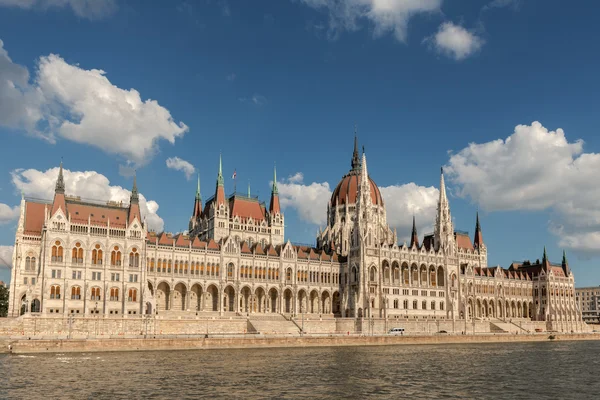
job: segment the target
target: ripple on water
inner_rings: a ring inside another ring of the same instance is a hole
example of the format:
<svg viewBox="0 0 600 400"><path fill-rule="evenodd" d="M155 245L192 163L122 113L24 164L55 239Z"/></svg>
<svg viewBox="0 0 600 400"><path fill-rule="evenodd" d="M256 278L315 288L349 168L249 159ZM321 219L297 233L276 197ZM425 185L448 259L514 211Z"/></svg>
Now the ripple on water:
<svg viewBox="0 0 600 400"><path fill-rule="evenodd" d="M375 397L385 399L411 398L415 399L516 398L548 398L575 399L596 398L600 388L596 375L600 365L600 342L549 342L542 343L485 344L361 347L214 350L84 354L24 355L18 356L0 355L0 385L3 398L42 398L52 392L66 398L118 399L123 398L235 398L330 399Z"/></svg>

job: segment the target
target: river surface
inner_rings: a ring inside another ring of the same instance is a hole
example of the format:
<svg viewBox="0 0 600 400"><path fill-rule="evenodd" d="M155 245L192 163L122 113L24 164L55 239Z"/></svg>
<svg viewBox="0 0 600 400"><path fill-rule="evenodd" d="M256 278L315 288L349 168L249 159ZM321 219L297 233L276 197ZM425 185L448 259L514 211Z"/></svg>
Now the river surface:
<svg viewBox="0 0 600 400"><path fill-rule="evenodd" d="M446 345L416 345L353 347L264 349L49 354L31 355L0 355L0 399L66 398L71 399L248 398L363 399L369 397L385 399L421 399L444 398L469 399L600 399L600 341L563 342Z"/></svg>

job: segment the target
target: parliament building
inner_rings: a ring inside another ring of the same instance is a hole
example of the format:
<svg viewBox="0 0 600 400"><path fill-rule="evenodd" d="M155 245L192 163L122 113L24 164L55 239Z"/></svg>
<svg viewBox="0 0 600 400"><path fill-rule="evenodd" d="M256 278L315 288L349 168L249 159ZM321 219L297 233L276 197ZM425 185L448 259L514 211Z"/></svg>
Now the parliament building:
<svg viewBox="0 0 600 400"><path fill-rule="evenodd" d="M44 316L93 315L134 318L143 315L184 318L201 315L223 317L262 314L279 314L285 316L316 315L320 317L360 319L369 318L405 320L420 319L453 320L542 321L549 330L572 331L581 325L581 313L575 299L574 276L564 255L561 263L551 263L544 250L541 260L513 263L507 268L488 266L488 253L478 215L473 236L455 229L442 171L433 233L420 238L413 221L410 243L399 243L397 233L387 223L385 202L375 181L369 177L365 153L360 156L355 138L350 168L336 187L327 206L327 225L319 233L313 246L298 245L285 238L285 218L281 208L275 175L268 205L253 196L234 193L226 197L221 165L217 176L214 195L203 202L198 184L187 234L156 233L149 230L140 209L135 177L129 204L84 201L65 192L62 162L52 201L22 198L14 249L8 316L16 317L27 312Z"/></svg>

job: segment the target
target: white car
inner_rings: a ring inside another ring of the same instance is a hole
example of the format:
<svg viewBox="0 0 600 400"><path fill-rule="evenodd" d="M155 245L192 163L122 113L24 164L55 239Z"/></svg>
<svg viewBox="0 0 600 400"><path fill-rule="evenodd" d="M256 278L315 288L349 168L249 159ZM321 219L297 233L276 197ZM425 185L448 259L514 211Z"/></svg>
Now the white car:
<svg viewBox="0 0 600 400"><path fill-rule="evenodd" d="M404 328L393 328L389 330L388 334L396 336L400 336L404 334Z"/></svg>

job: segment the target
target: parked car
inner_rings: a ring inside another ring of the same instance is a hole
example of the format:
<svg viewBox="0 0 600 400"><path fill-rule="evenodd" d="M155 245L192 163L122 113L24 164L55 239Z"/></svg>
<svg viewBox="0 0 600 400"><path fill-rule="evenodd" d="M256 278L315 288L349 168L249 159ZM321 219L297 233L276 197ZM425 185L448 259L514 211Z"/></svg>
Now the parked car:
<svg viewBox="0 0 600 400"><path fill-rule="evenodd" d="M403 335L405 330L403 329L405 328L393 328L388 331L388 334L392 335L397 336Z"/></svg>

